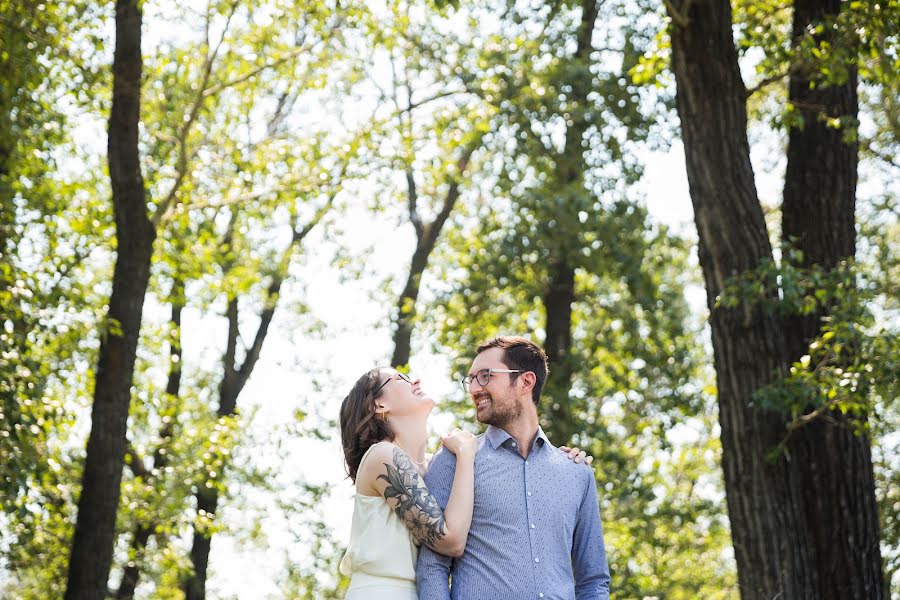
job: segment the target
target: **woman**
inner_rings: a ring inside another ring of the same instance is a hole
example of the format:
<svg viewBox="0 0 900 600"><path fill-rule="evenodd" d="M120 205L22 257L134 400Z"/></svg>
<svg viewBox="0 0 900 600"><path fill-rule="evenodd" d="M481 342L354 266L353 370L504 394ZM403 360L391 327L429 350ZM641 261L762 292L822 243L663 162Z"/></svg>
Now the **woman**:
<svg viewBox="0 0 900 600"><path fill-rule="evenodd" d="M424 544L445 555L460 556L464 550L472 517L474 494L474 462L478 440L470 433L456 429L441 438L442 445L456 456L456 469L449 500L443 512L423 481L429 457L425 455L427 418L435 402L421 389L420 381L390 368L378 368L363 374L343 401L340 413L341 434L347 470L356 487L350 542L340 565L341 573L352 578L345 600L416 600L415 567L419 545ZM578 462L586 456L574 448L568 455Z"/></svg>

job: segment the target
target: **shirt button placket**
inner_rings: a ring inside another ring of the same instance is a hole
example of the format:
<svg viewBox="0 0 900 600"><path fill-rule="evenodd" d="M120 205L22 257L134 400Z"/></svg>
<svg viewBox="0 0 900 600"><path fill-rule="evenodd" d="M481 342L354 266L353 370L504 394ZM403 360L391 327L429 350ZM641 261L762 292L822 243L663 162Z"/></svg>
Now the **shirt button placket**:
<svg viewBox="0 0 900 600"><path fill-rule="evenodd" d="M529 535L532 551L537 550L537 544L534 535L534 516L533 514L534 508L532 504L528 499L532 496L532 492L528 489L531 487L528 467L530 462L526 458L523 462L524 481L526 492L526 510L528 518L529 528ZM540 562L540 558L533 555L533 563L536 569ZM535 582L542 580L536 570L535 573ZM543 592L539 592L539 597L543 598Z"/></svg>

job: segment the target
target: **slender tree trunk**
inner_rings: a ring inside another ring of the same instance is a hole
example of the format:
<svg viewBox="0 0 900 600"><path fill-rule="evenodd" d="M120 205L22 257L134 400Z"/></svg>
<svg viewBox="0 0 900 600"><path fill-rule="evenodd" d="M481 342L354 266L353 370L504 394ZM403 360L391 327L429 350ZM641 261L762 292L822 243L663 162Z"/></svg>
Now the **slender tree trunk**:
<svg viewBox="0 0 900 600"><path fill-rule="evenodd" d="M731 7L727 0L669 2L672 44L672 65L677 84L677 108L681 120L688 176L699 239L699 256L707 289L718 390L725 485L742 597L746 599L799 598L879 598L868 583L859 586L851 581L866 576L858 569L860 561L848 555L850 545L868 551L872 540L840 540L841 547L822 552L823 539L837 523L823 520L809 500L814 494L823 497L842 488L838 502L843 510L830 513L840 519L857 520L865 491L855 490L856 478L846 479L848 466L864 467L856 454L840 458L845 463L801 480L798 470L819 468L818 461L803 462L813 454L833 449L836 456L844 452L847 440L823 437L813 429L803 432L804 440L791 443L786 454L767 461L766 457L785 435L784 416L752 407L753 393L783 374L793 351L798 347L797 336L753 298L734 309L715 306L727 280L771 260L773 255L755 187L746 132L746 91L741 80L732 33ZM771 282L768 300L775 300L775 285ZM845 170L856 165L844 163L844 177L856 178ZM818 213L818 203L804 218ZM827 557L835 561L827 565L821 559ZM823 487L803 490L809 484Z"/></svg>
<svg viewBox="0 0 900 600"><path fill-rule="evenodd" d="M116 227L117 255L108 314L108 328L102 338L96 375L91 427L69 565L66 600L103 600L107 593L107 582L113 551L114 533L127 440L126 431L136 350L139 338L143 304L148 283L155 232L147 214L147 199L139 160L138 133L142 71L141 42L141 13L138 0L118 0L116 4L116 37L113 67L113 97L109 125L108 158Z"/></svg>
<svg viewBox="0 0 900 600"><path fill-rule="evenodd" d="M852 418L835 411L826 419L819 419L797 431L790 440L791 476L796 495L802 498L814 570L819 574L818 598L880 598L884 596L879 538L879 525L869 436L854 433ZM857 77L853 69L844 85L810 85L811 74L801 64L790 73L789 100L801 114L804 126L790 129L782 217L783 240L802 252L802 266L831 269L854 257L856 244L855 207L859 143L843 140L843 130L827 126L825 118L848 118L855 121L858 114ZM827 310L811 315L791 315L786 322L788 358L793 362L808 351L810 342L819 335ZM841 0L795 0L794 5L793 34L795 41L806 35L812 24L839 15ZM824 37L834 30L826 27Z"/></svg>
<svg viewBox="0 0 900 600"><path fill-rule="evenodd" d="M156 522L140 522L134 529L129 553L133 558L125 565L120 585L114 596L118 600L131 600L134 596L135 590L139 580L144 558L146 547L156 528ZM179 395L182 371L181 348L181 316L185 303L183 283L176 281L172 291L171 312L170 364L165 394L170 398L175 398ZM168 463L168 454L165 450L169 445L174 432L175 421L172 419L165 422L159 431L160 443L154 455L153 462L154 472L162 473ZM152 472L144 476L153 477Z"/></svg>
<svg viewBox="0 0 900 600"><path fill-rule="evenodd" d="M550 371L544 396L547 405L540 409L542 425L550 437L561 443L569 443L577 428L568 400L573 378L572 349L572 307L575 301L575 268L571 255L581 250L571 246L570 239L559 240L558 254L548 261L548 280L542 299L546 317L544 346L548 357ZM585 170L583 139L588 127L589 95L592 89L591 78L582 76L569 81L569 94L574 110L573 123L567 128L565 145L562 155L557 157L556 176L561 189L576 193L587 194L582 175ZM577 44L571 61L587 70L591 64L592 38L599 9L596 0L584 0L581 4L581 17L576 34Z"/></svg>
<svg viewBox="0 0 900 600"><path fill-rule="evenodd" d="M421 278L427 266L429 258L435 247L438 238L460 195L459 181L457 176L447 176L449 186L447 193L443 200L440 210L434 220L429 223L423 223L418 213L418 196L413 171L408 171L406 175L408 187L408 203L410 219L415 229L417 242L411 261L406 283L396 305L395 330L393 338L394 349L390 364L395 367L408 366L411 352L411 339L416 317L416 303L420 288ZM479 137L466 147L457 163L457 172L460 176L467 168L472 155L481 142Z"/></svg>
<svg viewBox="0 0 900 600"><path fill-rule="evenodd" d="M327 201L304 226L295 221L291 242L283 254L272 275L271 281L265 293L265 304L259 315L259 323L251 346L247 349L243 362L238 366L236 360L239 318L237 297L229 298L226 313L228 328L226 347L223 356L223 373L219 388L219 405L216 413L220 417L236 416L238 399L259 360L280 296L281 288L288 275L291 260L308 234L319 224L332 207L339 188L335 187ZM183 581L182 587L186 600L204 600L212 535L204 529L195 526L191 551L192 571ZM197 487L196 500L198 513L203 512L211 519L215 518L219 500L218 486L208 486L205 480ZM234 212L224 243L230 254L237 214ZM222 466L218 480L222 479L227 466L227 461ZM234 266L227 263L225 271ZM345 164L340 174L343 179Z"/></svg>
<svg viewBox="0 0 900 600"><path fill-rule="evenodd" d="M264 310L253 347L248 350L248 354L240 368L236 368L235 353L238 334L238 302L235 298L229 301L227 316L229 323L228 341L224 358L224 373L219 390L219 406L216 413L220 417L230 417L236 415L238 397L243 389L257 361L273 315L275 306L272 304ZM195 527L191 551L191 559L193 571L186 581L183 588L186 600L204 600L208 570L209 555L211 548L212 535L202 528ZM204 514L211 518L215 517L219 502L219 492L217 487L207 487L204 481L197 489L196 498L198 513ZM270 298L277 298L281 280L274 284L275 290L270 289Z"/></svg>
<svg viewBox="0 0 900 600"><path fill-rule="evenodd" d="M239 385L240 374L236 366L236 349L238 338L238 299L234 297L229 299L226 316L229 326L226 347L223 357L223 374L219 389L219 406L216 413L220 417L235 415L237 398L243 385ZM190 556L193 569L191 574L186 579L183 586L185 600L205 600L206 583L208 574L208 565L212 536L204 529L195 526ZM216 514L218 503L218 490L214 487L207 488L201 481L195 494L198 514L213 518Z"/></svg>
<svg viewBox="0 0 900 600"><path fill-rule="evenodd" d="M573 375L572 362L570 355L572 343L572 306L575 301L575 269L564 260L551 260L549 264L550 278L547 290L542 299L546 316L546 335L544 347L547 354L550 371L544 396L546 405L539 408L543 427L550 437L560 443L568 443L575 431L574 416L567 401Z"/></svg>
<svg viewBox="0 0 900 600"><path fill-rule="evenodd" d="M428 259L433 248L433 244L429 248L425 239L419 238L411 261L406 283L397 303L397 315L395 323L394 341L394 351L390 363L394 367L406 366L409 362L411 351L411 339L416 313L415 307L420 287L421 278L427 266Z"/></svg>

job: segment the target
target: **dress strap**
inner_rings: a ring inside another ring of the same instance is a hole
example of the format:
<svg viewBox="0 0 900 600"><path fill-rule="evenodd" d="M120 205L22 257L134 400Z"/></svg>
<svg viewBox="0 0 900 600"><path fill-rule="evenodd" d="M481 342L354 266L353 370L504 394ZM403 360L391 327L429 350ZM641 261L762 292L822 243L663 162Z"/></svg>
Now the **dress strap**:
<svg viewBox="0 0 900 600"><path fill-rule="evenodd" d="M370 453L375 446L376 445L382 442L377 442L371 445L366 451L363 455L357 468L357 472L361 471L364 464Z"/></svg>

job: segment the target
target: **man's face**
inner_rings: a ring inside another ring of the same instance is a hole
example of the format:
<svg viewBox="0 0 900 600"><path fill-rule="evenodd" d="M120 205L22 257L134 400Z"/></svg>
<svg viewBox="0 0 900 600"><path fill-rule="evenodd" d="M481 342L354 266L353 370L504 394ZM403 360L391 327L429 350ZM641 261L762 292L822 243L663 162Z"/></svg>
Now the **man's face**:
<svg viewBox="0 0 900 600"><path fill-rule="evenodd" d="M476 415L479 422L503 428L510 423L515 422L523 414L522 400L517 392L516 383L512 378L515 374L505 373L493 373L487 385L483 386L475 380L471 382L469 390L470 395L476 407ZM471 376L485 369L511 369L504 363L505 351L501 348L491 348L477 355L470 370Z"/></svg>

